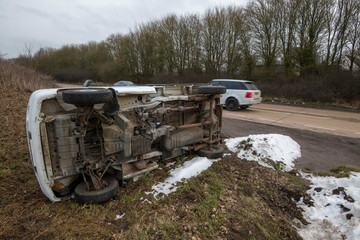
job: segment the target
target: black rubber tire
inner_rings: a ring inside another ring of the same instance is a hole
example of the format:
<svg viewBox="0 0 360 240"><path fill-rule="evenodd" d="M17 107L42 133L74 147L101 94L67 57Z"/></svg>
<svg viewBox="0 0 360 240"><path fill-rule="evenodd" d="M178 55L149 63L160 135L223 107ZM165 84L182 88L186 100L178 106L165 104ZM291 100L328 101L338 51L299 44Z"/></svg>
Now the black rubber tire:
<svg viewBox="0 0 360 240"><path fill-rule="evenodd" d="M108 201L112 198L117 194L119 188L119 184L118 181L113 177L107 176L103 178L108 184L108 186L104 188L99 190L89 191L87 190L87 186L85 182L80 183L75 187L74 192L75 200L80 203L85 204L98 204L103 203Z"/></svg>
<svg viewBox="0 0 360 240"><path fill-rule="evenodd" d="M198 89L198 93L201 94L222 94L226 93L226 87L224 86L217 86L208 85L204 86L199 86Z"/></svg>
<svg viewBox="0 0 360 240"><path fill-rule="evenodd" d="M246 105L241 105L240 108L242 109L246 109L250 106Z"/></svg>
<svg viewBox="0 0 360 240"><path fill-rule="evenodd" d="M234 111L238 110L239 106L238 100L234 98L228 98L226 101L225 106L226 104L226 109L230 111Z"/></svg>
<svg viewBox="0 0 360 240"><path fill-rule="evenodd" d="M206 157L210 159L214 159L221 158L223 156L224 150L222 146L220 145L214 145L213 144L211 152L207 147L198 150L198 152L197 152L200 157Z"/></svg>
<svg viewBox="0 0 360 240"><path fill-rule="evenodd" d="M95 88L78 88L80 89L66 90L62 93L62 97L65 103L67 103L77 105L91 105L104 103L109 102L112 100L113 94L111 90L102 88L97 89Z"/></svg>

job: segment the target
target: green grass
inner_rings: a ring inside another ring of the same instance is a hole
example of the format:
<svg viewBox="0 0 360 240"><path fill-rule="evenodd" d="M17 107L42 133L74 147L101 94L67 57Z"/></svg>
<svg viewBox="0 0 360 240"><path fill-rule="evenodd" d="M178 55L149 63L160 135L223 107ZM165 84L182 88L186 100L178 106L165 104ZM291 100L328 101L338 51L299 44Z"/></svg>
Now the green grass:
<svg viewBox="0 0 360 240"><path fill-rule="evenodd" d="M360 172L360 168L352 166L341 165L334 168L330 169L330 172L321 172L314 174L318 176L322 176L326 177L330 176L334 177L339 178L349 177L352 171L353 172Z"/></svg>

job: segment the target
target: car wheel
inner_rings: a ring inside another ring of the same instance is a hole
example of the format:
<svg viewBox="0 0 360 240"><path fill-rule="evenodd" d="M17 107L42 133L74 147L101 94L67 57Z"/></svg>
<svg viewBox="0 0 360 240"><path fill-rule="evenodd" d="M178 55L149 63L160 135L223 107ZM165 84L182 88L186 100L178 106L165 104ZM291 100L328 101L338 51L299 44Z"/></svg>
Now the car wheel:
<svg viewBox="0 0 360 240"><path fill-rule="evenodd" d="M227 99L225 104L227 109L227 110L234 111L238 109L239 105L238 101L236 101L238 100L234 98L231 98Z"/></svg>
<svg viewBox="0 0 360 240"><path fill-rule="evenodd" d="M224 86L217 86L208 85L204 86L199 86L198 89L198 93L201 94L221 94L226 93L226 87Z"/></svg>
<svg viewBox="0 0 360 240"><path fill-rule="evenodd" d="M62 97L65 103L67 103L77 105L91 105L109 102L112 100L113 94L111 90L107 89L103 89L101 88L97 89L79 88L80 89L66 90L62 93Z"/></svg>
<svg viewBox="0 0 360 240"><path fill-rule="evenodd" d="M206 157L210 159L222 158L221 157L223 156L224 150L222 146L218 145L213 145L211 150L210 151L208 147L203 148L198 150L198 155L202 157Z"/></svg>
<svg viewBox="0 0 360 240"><path fill-rule="evenodd" d="M117 180L115 178L111 177L104 177L103 180L105 180L108 184L105 188L98 190L91 190L89 191L86 183L84 182L79 183L75 188L74 192L75 200L80 203L85 204L97 204L107 202L117 194L119 188L119 184ZM92 182L88 184L92 185Z"/></svg>
<svg viewBox="0 0 360 240"><path fill-rule="evenodd" d="M243 105L239 107L242 109L246 109L250 106L246 105Z"/></svg>

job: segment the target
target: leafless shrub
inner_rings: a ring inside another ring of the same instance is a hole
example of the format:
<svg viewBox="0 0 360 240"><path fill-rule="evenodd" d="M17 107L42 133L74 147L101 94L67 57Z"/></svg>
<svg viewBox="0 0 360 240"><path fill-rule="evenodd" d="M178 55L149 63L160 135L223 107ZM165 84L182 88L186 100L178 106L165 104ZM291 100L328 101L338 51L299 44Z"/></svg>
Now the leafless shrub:
<svg viewBox="0 0 360 240"><path fill-rule="evenodd" d="M10 62L2 59L0 59L0 92L7 92L13 90L23 92L32 92L38 89L57 87L54 81L51 77L38 73L33 70Z"/></svg>
<svg viewBox="0 0 360 240"><path fill-rule="evenodd" d="M257 85L262 91L262 95L266 97L293 99L300 100L304 102L337 103L346 103L358 108L360 107L359 103L360 101L360 81L359 77L349 71L340 71L327 69L327 73L323 73L319 75L309 75L305 77L299 77L285 80L279 79L275 81L261 80L257 81Z"/></svg>
<svg viewBox="0 0 360 240"><path fill-rule="evenodd" d="M92 73L88 71L76 69L60 69L54 73L54 78L59 81L61 82L72 83L81 83L88 79L97 80L98 80L96 74Z"/></svg>

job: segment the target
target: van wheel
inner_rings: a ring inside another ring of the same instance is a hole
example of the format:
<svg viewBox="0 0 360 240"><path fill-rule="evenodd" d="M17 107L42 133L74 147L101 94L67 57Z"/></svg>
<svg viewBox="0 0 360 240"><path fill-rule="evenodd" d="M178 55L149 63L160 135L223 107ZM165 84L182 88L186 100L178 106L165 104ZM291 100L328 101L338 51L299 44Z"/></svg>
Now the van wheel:
<svg viewBox="0 0 360 240"><path fill-rule="evenodd" d="M224 150L222 146L218 145L213 145L212 148L212 150L209 150L208 147L204 147L204 148L198 150L198 152L197 152L200 157L206 157L210 159L214 159L221 158L223 156Z"/></svg>
<svg viewBox="0 0 360 240"><path fill-rule="evenodd" d="M113 95L111 90L107 89L99 88L100 89L78 88L80 89L66 90L62 93L62 97L65 103L67 103L77 105L91 105L104 103L109 102L112 100Z"/></svg>
<svg viewBox="0 0 360 240"><path fill-rule="evenodd" d="M98 190L88 190L87 185L85 182L81 182L75 187L74 192L75 200L80 203L85 204L97 204L107 202L117 194L119 188L119 184L117 180L116 179L112 177L107 176L103 178L107 183L108 185L102 189ZM90 187L91 189L92 184L93 183L89 182Z"/></svg>
<svg viewBox="0 0 360 240"><path fill-rule="evenodd" d="M227 109L227 110L232 111L234 111L238 109L239 108L239 104L237 100L238 99L232 98L228 98L230 99L227 99L225 104Z"/></svg>
<svg viewBox="0 0 360 240"><path fill-rule="evenodd" d="M198 89L198 93L201 94L222 94L226 93L226 87L224 86L217 86L208 85L204 86L199 86Z"/></svg>

